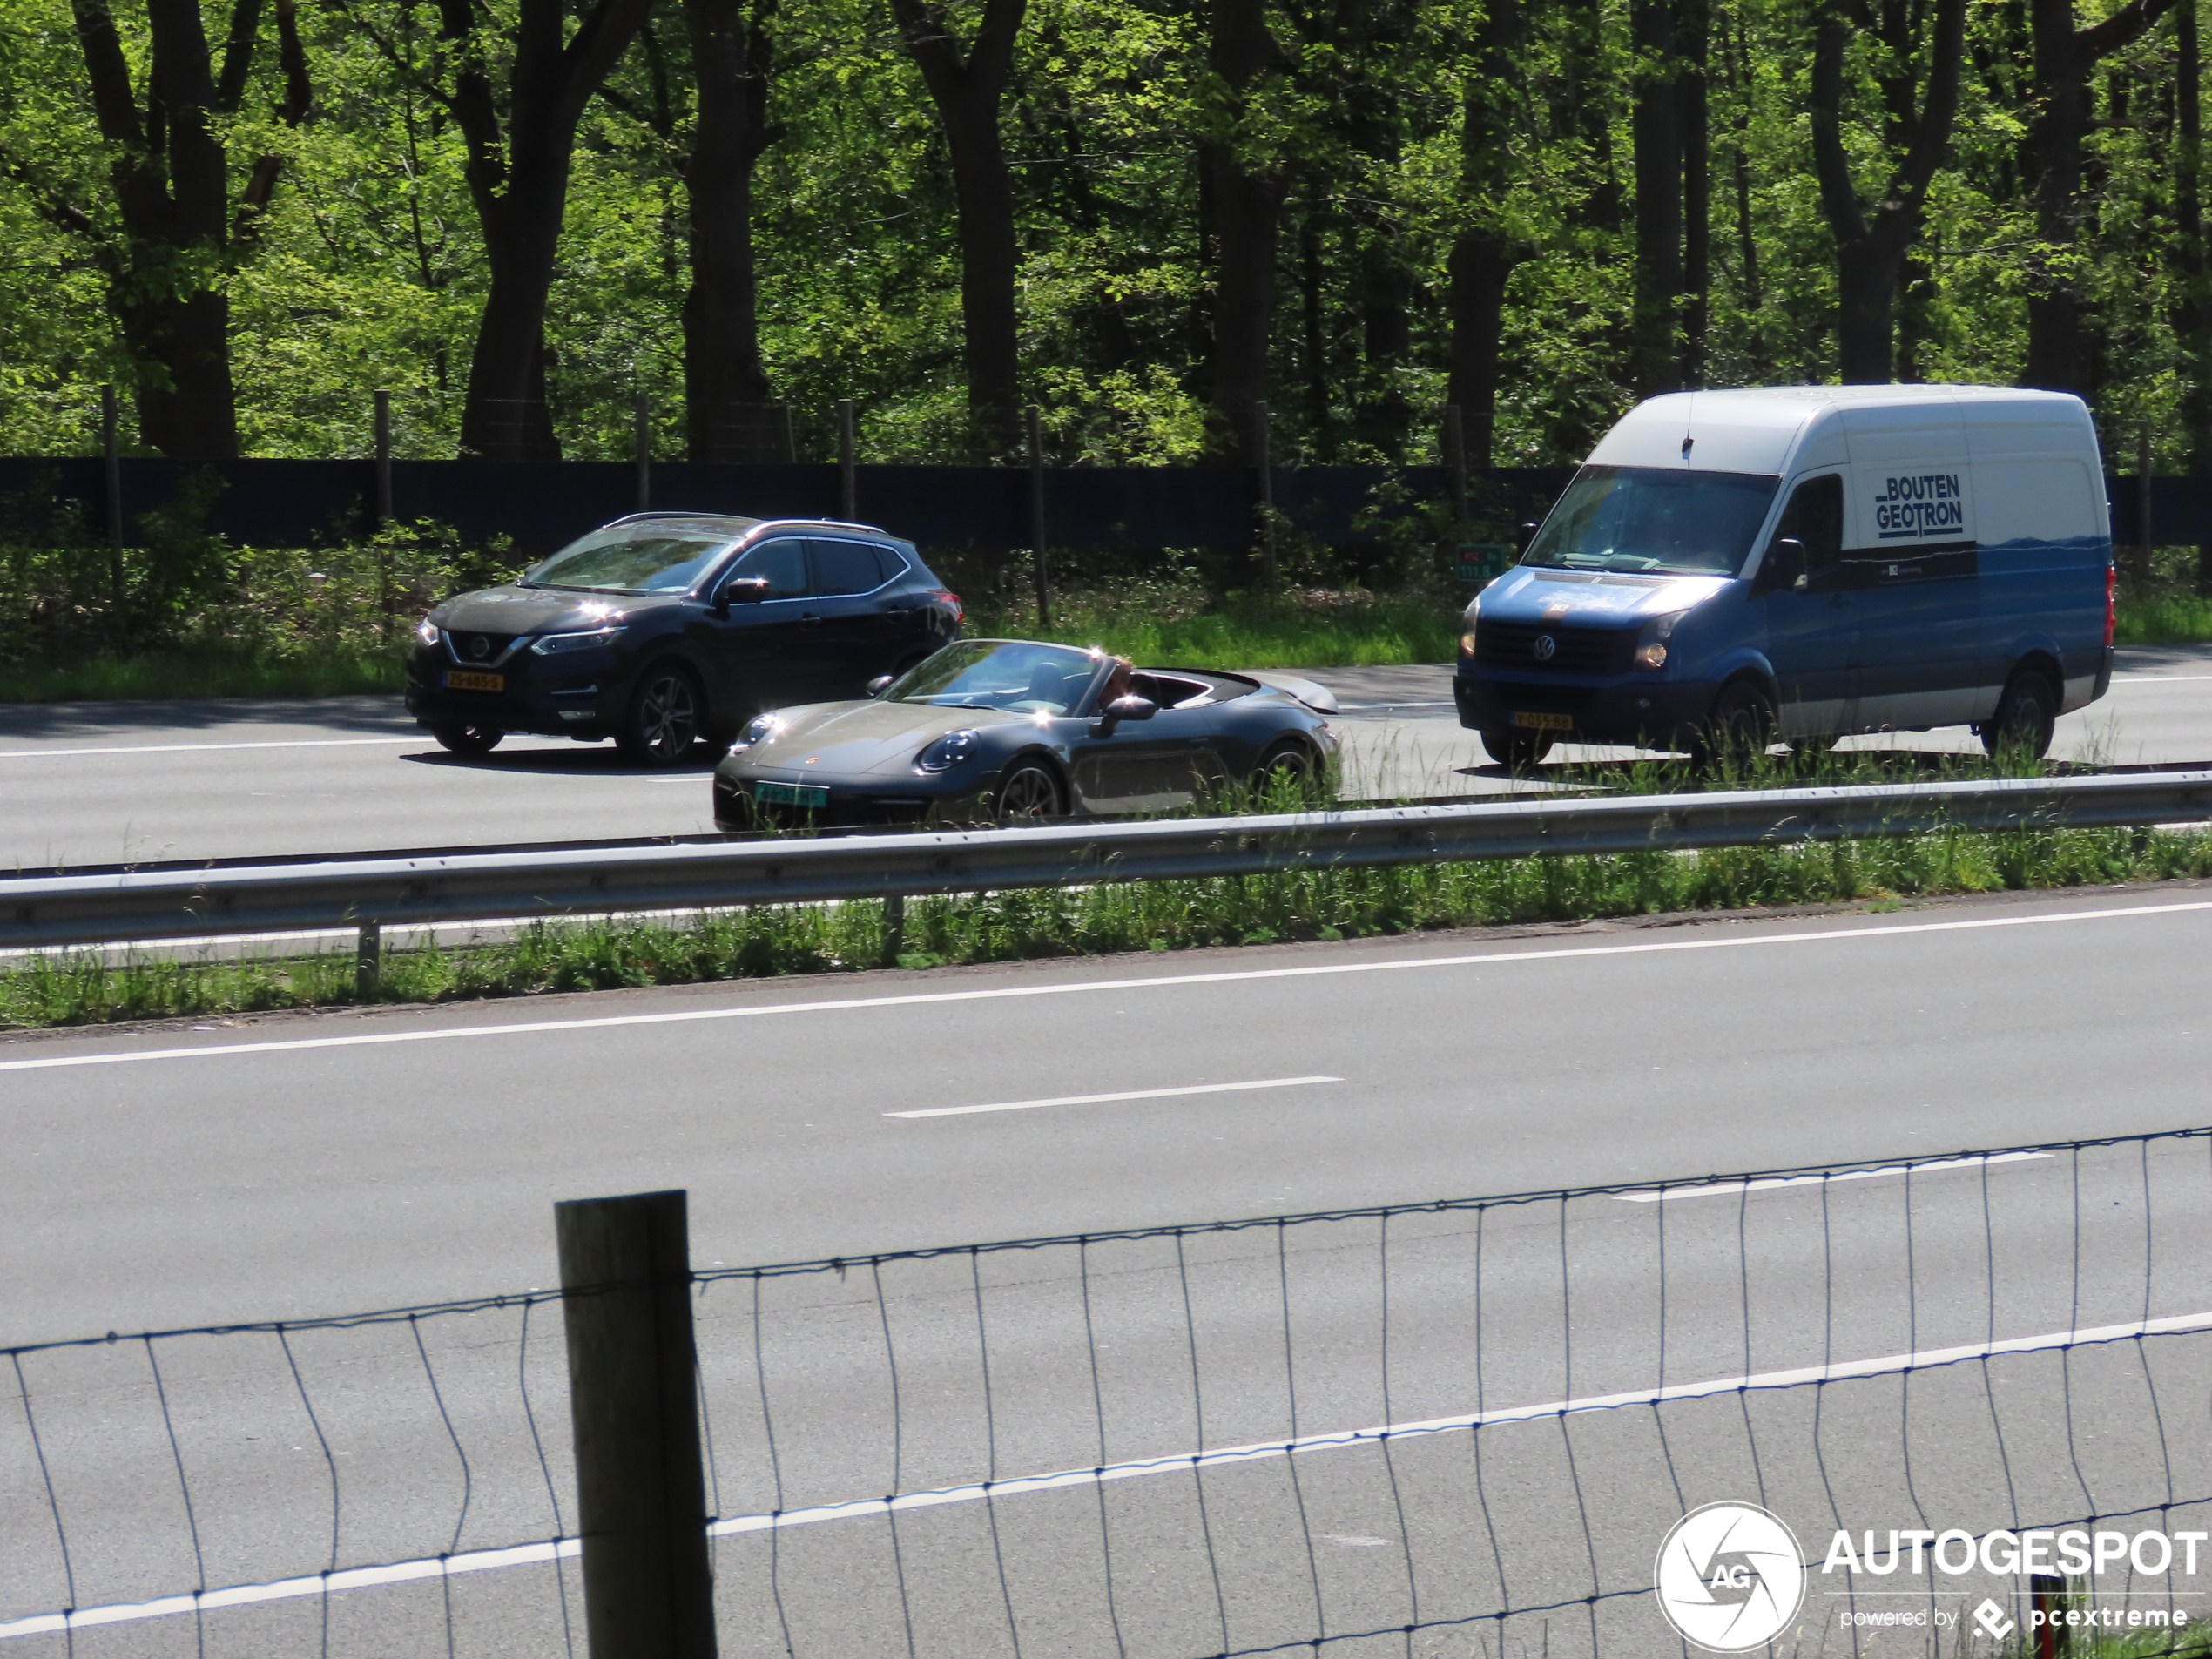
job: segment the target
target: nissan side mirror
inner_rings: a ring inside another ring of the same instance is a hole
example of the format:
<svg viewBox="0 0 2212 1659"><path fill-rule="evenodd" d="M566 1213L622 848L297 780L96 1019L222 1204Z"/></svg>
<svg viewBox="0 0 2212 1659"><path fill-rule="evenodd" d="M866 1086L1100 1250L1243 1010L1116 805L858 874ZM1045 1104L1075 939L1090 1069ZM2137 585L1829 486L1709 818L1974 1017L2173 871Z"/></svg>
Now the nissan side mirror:
<svg viewBox="0 0 2212 1659"><path fill-rule="evenodd" d="M1808 570L1805 548L1802 541L1795 537L1780 537L1771 543L1762 565L1760 587L1767 591L1785 588L1804 591L1808 584Z"/></svg>
<svg viewBox="0 0 2212 1659"><path fill-rule="evenodd" d="M734 577L725 583L718 593L715 604L716 611L725 614L732 604L759 603L768 596L770 583L765 577Z"/></svg>
<svg viewBox="0 0 2212 1659"><path fill-rule="evenodd" d="M1093 731L1095 736L1109 735L1119 723L1147 721L1153 718L1157 711L1157 705L1150 699L1132 694L1116 698L1105 705Z"/></svg>
<svg viewBox="0 0 2212 1659"><path fill-rule="evenodd" d="M884 673L870 680L866 686L866 696L870 698L877 698L893 683L894 676Z"/></svg>

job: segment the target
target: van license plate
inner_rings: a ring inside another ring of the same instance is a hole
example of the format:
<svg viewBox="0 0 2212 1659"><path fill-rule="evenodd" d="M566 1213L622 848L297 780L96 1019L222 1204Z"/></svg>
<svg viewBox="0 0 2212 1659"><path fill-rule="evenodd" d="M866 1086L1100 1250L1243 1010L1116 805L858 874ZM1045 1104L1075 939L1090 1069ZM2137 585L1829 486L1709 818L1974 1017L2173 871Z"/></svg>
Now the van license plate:
<svg viewBox="0 0 2212 1659"><path fill-rule="evenodd" d="M825 786L792 785L765 781L756 781L752 786L753 798L758 802L783 804L813 807L826 806L829 801L829 791Z"/></svg>
<svg viewBox="0 0 2212 1659"><path fill-rule="evenodd" d="M1513 716L1513 724L1516 728L1562 732L1572 731L1574 723L1571 715L1561 712L1516 711Z"/></svg>
<svg viewBox="0 0 2212 1659"><path fill-rule="evenodd" d="M486 692L502 692L504 688L504 674L463 671L447 671L444 684L448 689Z"/></svg>

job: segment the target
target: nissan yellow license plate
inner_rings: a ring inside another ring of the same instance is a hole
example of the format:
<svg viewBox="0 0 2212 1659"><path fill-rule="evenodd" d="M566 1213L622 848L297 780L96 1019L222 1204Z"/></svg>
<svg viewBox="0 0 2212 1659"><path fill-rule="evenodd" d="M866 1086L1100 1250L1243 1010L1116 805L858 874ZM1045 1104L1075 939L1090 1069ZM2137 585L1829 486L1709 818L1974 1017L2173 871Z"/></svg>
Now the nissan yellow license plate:
<svg viewBox="0 0 2212 1659"><path fill-rule="evenodd" d="M782 804L810 807L826 806L829 801L829 791L826 786L806 785L791 785L765 781L757 781L752 785L753 798L757 802Z"/></svg>
<svg viewBox="0 0 2212 1659"><path fill-rule="evenodd" d="M504 688L504 674L468 671L450 670L446 672L444 681L446 687L451 690L486 692L502 692Z"/></svg>
<svg viewBox="0 0 2212 1659"><path fill-rule="evenodd" d="M1567 732L1573 730L1572 716L1562 712L1514 711L1512 723L1516 728L1545 731Z"/></svg>

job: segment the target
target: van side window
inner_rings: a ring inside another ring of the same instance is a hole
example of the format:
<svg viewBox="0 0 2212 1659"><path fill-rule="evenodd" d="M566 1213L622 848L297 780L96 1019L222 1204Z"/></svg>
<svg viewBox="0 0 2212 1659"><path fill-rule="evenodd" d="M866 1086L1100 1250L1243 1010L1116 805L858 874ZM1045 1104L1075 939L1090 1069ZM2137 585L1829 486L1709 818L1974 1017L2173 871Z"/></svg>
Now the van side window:
<svg viewBox="0 0 2212 1659"><path fill-rule="evenodd" d="M1844 503L1842 475L1832 474L1804 481L1793 491L1777 530L1776 540L1795 536L1804 547L1808 575L1813 579L1806 585L1819 586L1821 577L1835 569L1842 560Z"/></svg>

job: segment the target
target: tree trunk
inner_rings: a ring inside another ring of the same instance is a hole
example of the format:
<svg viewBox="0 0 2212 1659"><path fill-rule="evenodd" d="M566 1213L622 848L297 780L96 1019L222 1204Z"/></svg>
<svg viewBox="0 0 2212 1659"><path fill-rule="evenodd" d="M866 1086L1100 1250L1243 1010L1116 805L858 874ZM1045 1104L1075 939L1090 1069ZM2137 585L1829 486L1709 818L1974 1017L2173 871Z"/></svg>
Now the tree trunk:
<svg viewBox="0 0 2212 1659"><path fill-rule="evenodd" d="M765 462L781 458L784 446L759 347L756 281L751 219L753 172L759 157L782 132L765 121L772 58L773 0L688 0L685 13L697 84L698 110L694 145L684 174L690 219L690 284L683 307L687 452L693 462Z"/></svg>
<svg viewBox="0 0 2212 1659"><path fill-rule="evenodd" d="M1005 461L1020 448L1016 287L1018 264L1012 181L1000 129L1001 108L1015 46L1026 11L1026 0L988 0L973 46L963 49L937 0L894 0L894 10L907 51L921 70L946 134L954 185L958 239L961 257L961 301L971 453L979 462Z"/></svg>
<svg viewBox="0 0 2212 1659"><path fill-rule="evenodd" d="M1631 35L1640 62L1631 118L1635 181L1635 264L1630 331L1630 377L1637 396L1644 397L1679 389L1680 375L1677 304L1683 284L1683 127L1678 77L1673 61L1677 49L1676 18L1671 0L1631 0Z"/></svg>
<svg viewBox="0 0 2212 1659"><path fill-rule="evenodd" d="M481 22L469 0L439 0L442 37L462 65L451 91L435 91L461 130L466 150L465 172L483 233L490 281L473 350L461 436L464 451L496 459L554 459L560 455L546 403L543 322L562 229L576 131L586 105L643 25L652 0L598 0L565 41L567 8L561 0L520 0L505 123L473 37Z"/></svg>
<svg viewBox="0 0 2212 1659"><path fill-rule="evenodd" d="M1711 192L1708 84L1710 19L1708 0L1682 0L1680 41L1683 60L1678 91L1683 177L1683 309L1679 384L1695 389L1704 383L1709 329L1711 260Z"/></svg>
<svg viewBox="0 0 2212 1659"><path fill-rule="evenodd" d="M2175 232L2174 285L2179 297L2171 315L2180 356L2180 413L2187 470L2194 474L2212 470L2212 258L2209 258L2202 198L2202 61L2197 0L2182 0L2176 12L2176 144L2174 206Z"/></svg>
<svg viewBox="0 0 2212 1659"><path fill-rule="evenodd" d="M1513 271L1528 251L1503 233L1496 213L1512 183L1511 132L1521 83L1513 64L1523 23L1519 0L1492 0L1467 74L1463 98L1461 179L1472 220L1455 239L1449 259L1449 300L1452 332L1446 402L1460 408L1467 466L1479 469L1494 464L1496 405L1501 374L1503 306Z"/></svg>
<svg viewBox="0 0 2212 1659"><path fill-rule="evenodd" d="M1208 59L1223 105L1214 114L1213 136L1202 142L1199 153L1214 247L1210 376L1212 408L1209 448L1217 457L1245 464L1258 463L1251 411L1269 396L1269 356L1278 222L1285 189L1282 175L1271 164L1251 156L1243 122L1251 92L1277 60L1278 48L1267 28L1264 0L1213 0Z"/></svg>
<svg viewBox="0 0 2212 1659"><path fill-rule="evenodd" d="M215 131L215 118L235 111L244 94L260 27L261 0L235 0L219 77L204 28L199 0L147 0L150 45L145 105L140 109L129 63L108 0L73 0L72 10L98 127L109 151L109 180L125 235L120 247L105 240L93 219L17 165L37 195L41 215L90 240L135 372L141 441L174 459L218 459L238 454L238 433L228 335L229 309L219 280L233 250L227 158ZM312 93L288 5L281 16L288 98L278 111L296 125ZM265 205L279 172L273 158L263 158L252 172L240 206Z"/></svg>
<svg viewBox="0 0 2212 1659"><path fill-rule="evenodd" d="M1895 157L1886 188L1870 218L1859 200L1841 135L1846 55L1859 21L1846 0L1829 0L1818 15L1809 103L1815 168L1822 208L1835 245L1838 274L1838 331L1840 378L1846 383L1886 383L1891 377L1895 295L1900 266L1921 228L1927 192L1948 148L1958 103L1964 46L1965 0L1938 0L1925 60L1925 96L1918 117L1911 115L1908 88L1902 120L1892 111L1891 150ZM1896 155L1895 134L1907 134L1902 155Z"/></svg>
<svg viewBox="0 0 2212 1659"><path fill-rule="evenodd" d="M2091 127L2088 77L2099 59L2135 40L2174 3L2174 0L2134 0L2090 29L2076 28L2072 0L2029 0L2028 10L2033 47L2034 110L2024 145L2024 172L2033 182L2038 239L2046 246L2046 268L2027 298L2028 344L2021 385L2085 395L2089 388L2089 361L2085 344L2082 301L2074 279L2063 268L2087 211L2082 194L2083 142Z"/></svg>
<svg viewBox="0 0 2212 1659"><path fill-rule="evenodd" d="M1326 212L1318 182L1309 192L1301 216L1298 234L1298 276L1304 388L1308 425L1314 454L1325 465L1336 461L1336 444L1330 405L1323 239Z"/></svg>

